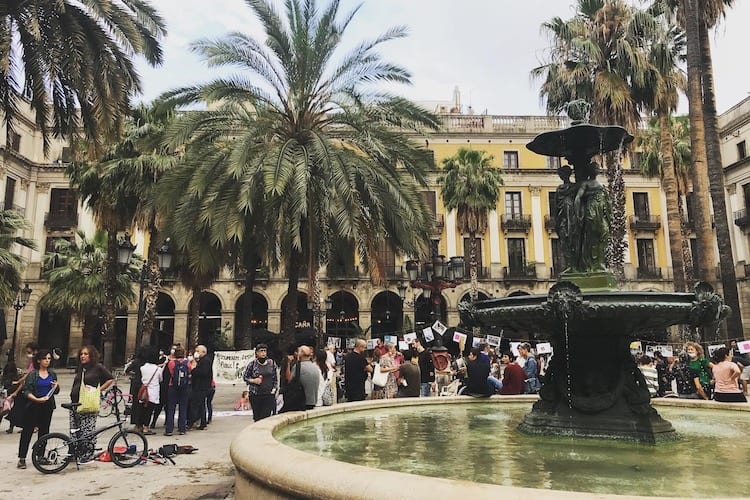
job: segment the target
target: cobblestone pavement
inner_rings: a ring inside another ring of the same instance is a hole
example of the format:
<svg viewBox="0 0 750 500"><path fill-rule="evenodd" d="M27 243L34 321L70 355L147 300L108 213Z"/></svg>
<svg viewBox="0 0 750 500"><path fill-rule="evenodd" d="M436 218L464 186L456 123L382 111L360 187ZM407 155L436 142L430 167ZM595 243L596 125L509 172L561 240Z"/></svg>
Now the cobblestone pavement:
<svg viewBox="0 0 750 500"><path fill-rule="evenodd" d="M199 449L192 454L174 456L176 465L164 465L149 463L128 469L118 467L112 463L96 462L81 465L78 471L73 463L60 473L45 475L36 470L31 462L30 451L27 460L27 470L16 469L19 433L7 434L8 423L4 418L0 427L0 469L2 476L0 483L0 498L7 500L26 500L40 495L44 498L73 498L96 497L115 500L225 499L232 498L234 471L229 455L230 443L239 432L253 421L246 415L215 416L206 430L193 430L184 435L163 436L163 413L155 430L156 435L148 436L149 448L156 449L165 444L191 445ZM69 434L68 411L59 407L60 403L68 402L73 376L68 370L58 370L62 391L57 398L57 408L54 412L50 431ZM244 388L240 386L218 385L214 401L214 412L230 411ZM99 435L97 446L105 449L112 432ZM98 425L114 422L114 416L98 419Z"/></svg>

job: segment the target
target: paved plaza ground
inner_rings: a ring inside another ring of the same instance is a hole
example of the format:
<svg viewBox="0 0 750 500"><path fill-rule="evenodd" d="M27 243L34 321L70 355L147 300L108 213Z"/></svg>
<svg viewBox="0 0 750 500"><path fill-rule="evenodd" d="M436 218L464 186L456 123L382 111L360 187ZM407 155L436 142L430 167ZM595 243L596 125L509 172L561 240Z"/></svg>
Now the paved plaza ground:
<svg viewBox="0 0 750 500"><path fill-rule="evenodd" d="M46 475L39 472L32 465L29 452L26 470L16 469L18 446L20 434L16 432L11 435L4 433L9 424L4 418L0 427L0 469L2 473L0 484L0 498L7 500L37 498L83 498L88 497L118 500L224 499L233 497L234 469L229 456L230 443L238 433L253 421L248 415L215 416L207 429L190 431L185 435L163 436L163 413L154 435L149 437L149 447L155 449L169 443L194 446L199 450L192 454L174 456L176 465L162 465L149 463L128 469L119 468L112 463L94 462L82 465L78 471L73 463L58 474ZM68 411L59 407L60 403L69 402L69 393L73 378L69 370L60 370L61 393L57 398L57 408L54 412L50 431L68 433ZM244 388L240 386L218 385L214 401L214 412L230 411ZM97 447L106 448L111 433L100 435ZM98 425L114 422L114 416L98 419Z"/></svg>

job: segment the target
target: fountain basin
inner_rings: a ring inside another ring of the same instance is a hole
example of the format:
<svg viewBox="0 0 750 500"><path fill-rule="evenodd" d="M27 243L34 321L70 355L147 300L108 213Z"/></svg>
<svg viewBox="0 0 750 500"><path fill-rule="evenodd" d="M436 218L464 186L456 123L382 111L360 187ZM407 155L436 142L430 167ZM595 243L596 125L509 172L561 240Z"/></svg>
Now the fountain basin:
<svg viewBox="0 0 750 500"><path fill-rule="evenodd" d="M301 431L306 434L319 433L321 446L343 446L351 440L360 440L351 445L359 448L364 463L372 463L389 442L411 457L427 456L430 449L436 450L440 460L438 474L468 478L466 455L473 455L502 482L504 470L534 478L542 486L556 482L555 472L537 466L527 471L528 465L498 458L492 454L496 449L513 446L512 440L528 446L525 453L532 457L542 449L546 460L568 463L572 475L585 473L581 458L592 445L602 446L612 457L609 467L630 475L639 473L617 453L619 449L637 457L637 464L644 469L651 467L643 477L646 481L658 476L667 497L704 497L717 495L692 491L696 486L712 482L704 467L706 461L715 464L715 454L693 439L701 434L712 443L726 442L730 449L731 463L743 463L750 458L750 446L745 445L740 431L723 428L722 420L745 427L750 423L750 405L680 400L654 400L655 405L677 409L677 416L686 408L706 410L709 421L716 421L715 409L722 419L693 433L690 414L684 424L675 419L679 430L688 429L683 442L666 443L657 448L633 443L614 443L606 441L525 436L515 431L516 419L528 410L535 396L497 397L478 400L469 397L397 399L344 404L313 411L284 414L253 424L240 433L231 445L231 456L236 468L235 496L239 499L264 498L396 499L403 498L427 499L464 497L468 498L603 499L650 498L654 497L614 495L602 492L561 491L422 476L406 473L422 466L420 458L402 465L399 472L346 463L304 452L282 443L275 435L293 432L297 425L306 426ZM425 440L412 430L397 427L406 413L414 413L440 426L440 416L445 415L444 422L455 427L433 428L435 435ZM514 408L515 419L489 420L485 418L469 419L456 429L455 425L471 408L490 407L490 414L504 415L504 408ZM341 435L337 422L344 420L364 428L366 445L362 445L361 436ZM723 477L716 487L722 497L739 497L745 490L732 488ZM644 459L657 452L667 455L677 460L697 461L668 463L663 459L650 467ZM631 493L621 485L610 484L611 491ZM459 449L469 442L481 446L464 452ZM596 487L608 481L603 477L591 484ZM742 475L739 470L735 476L742 483ZM453 407L458 414L450 416ZM552 453L556 447L562 454ZM458 441L448 441L454 435ZM690 450L685 454L680 447Z"/></svg>

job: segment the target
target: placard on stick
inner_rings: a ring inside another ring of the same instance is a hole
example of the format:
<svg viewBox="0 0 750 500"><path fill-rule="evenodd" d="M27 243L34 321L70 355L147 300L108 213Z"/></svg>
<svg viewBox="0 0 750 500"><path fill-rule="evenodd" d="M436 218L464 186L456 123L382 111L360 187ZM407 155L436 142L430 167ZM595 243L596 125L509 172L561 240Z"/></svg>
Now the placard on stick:
<svg viewBox="0 0 750 500"><path fill-rule="evenodd" d="M423 335L426 342L430 342L434 340L434 335L433 331L431 327L428 327L423 329Z"/></svg>
<svg viewBox="0 0 750 500"><path fill-rule="evenodd" d="M417 333L415 332L410 332L412 333L408 333L404 334L404 341L410 343L416 340L417 340Z"/></svg>
<svg viewBox="0 0 750 500"><path fill-rule="evenodd" d="M536 350L537 354L550 354L553 352L552 348L551 343L547 342L543 342L545 343L540 343L536 344Z"/></svg>
<svg viewBox="0 0 750 500"><path fill-rule="evenodd" d="M439 321L434 321L436 322L432 325L432 329L438 333L438 334L443 335L447 329L447 327Z"/></svg>
<svg viewBox="0 0 750 500"><path fill-rule="evenodd" d="M737 347L739 352L744 354L750 352L750 340L746 340L748 341L737 341Z"/></svg>
<svg viewBox="0 0 750 500"><path fill-rule="evenodd" d="M499 346L501 342L501 337L492 335L487 335L486 340L488 345L495 347Z"/></svg>

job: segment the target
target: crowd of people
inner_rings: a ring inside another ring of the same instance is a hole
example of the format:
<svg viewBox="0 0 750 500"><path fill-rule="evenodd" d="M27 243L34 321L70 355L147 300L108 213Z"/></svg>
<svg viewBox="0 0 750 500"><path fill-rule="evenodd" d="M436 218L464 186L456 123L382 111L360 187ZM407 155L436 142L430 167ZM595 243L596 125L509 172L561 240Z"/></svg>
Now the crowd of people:
<svg viewBox="0 0 750 500"><path fill-rule="evenodd" d="M713 400L719 402L747 402L748 390L748 380L750 380L750 357L745 353L740 353L735 340L731 340L726 346L716 349L710 359L706 358L703 346L694 342L686 342L680 355L665 357L658 350L651 356L642 353L636 356L639 368L643 375L647 387L652 397L675 397L689 399Z"/></svg>

